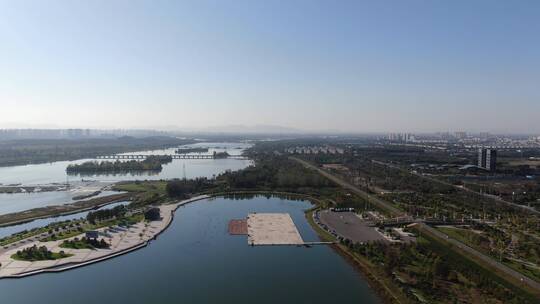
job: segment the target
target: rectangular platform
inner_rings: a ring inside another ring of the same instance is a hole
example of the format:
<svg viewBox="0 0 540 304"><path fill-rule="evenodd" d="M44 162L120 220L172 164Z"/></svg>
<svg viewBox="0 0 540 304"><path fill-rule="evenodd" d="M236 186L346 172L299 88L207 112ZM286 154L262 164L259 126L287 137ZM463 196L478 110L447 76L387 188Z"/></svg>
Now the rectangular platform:
<svg viewBox="0 0 540 304"><path fill-rule="evenodd" d="M304 242L297 229L290 215L286 213L254 213L247 216L248 244L253 245L303 245Z"/></svg>
<svg viewBox="0 0 540 304"><path fill-rule="evenodd" d="M229 234L234 235L246 235L248 234L247 221L246 219L242 219L236 220L232 219L234 220L230 220L228 227Z"/></svg>

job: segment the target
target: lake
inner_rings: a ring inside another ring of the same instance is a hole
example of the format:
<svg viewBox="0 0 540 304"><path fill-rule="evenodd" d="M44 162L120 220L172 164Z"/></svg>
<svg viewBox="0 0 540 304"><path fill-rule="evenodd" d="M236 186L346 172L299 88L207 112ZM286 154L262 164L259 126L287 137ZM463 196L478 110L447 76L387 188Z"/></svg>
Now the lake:
<svg viewBox="0 0 540 304"><path fill-rule="evenodd" d="M226 230L229 219L245 218L249 212L282 212L290 214L304 240L310 242L318 239L305 218L304 211L311 206L308 202L258 196L240 200L221 198L203 200L182 207L176 212L175 219L169 228L146 248L103 262L61 273L39 275L22 279L0 280L0 292L3 302L12 304L23 303L131 303L326 303L379 303L378 299L360 274L329 246L300 247L290 246L248 246L246 236L230 236Z"/></svg>

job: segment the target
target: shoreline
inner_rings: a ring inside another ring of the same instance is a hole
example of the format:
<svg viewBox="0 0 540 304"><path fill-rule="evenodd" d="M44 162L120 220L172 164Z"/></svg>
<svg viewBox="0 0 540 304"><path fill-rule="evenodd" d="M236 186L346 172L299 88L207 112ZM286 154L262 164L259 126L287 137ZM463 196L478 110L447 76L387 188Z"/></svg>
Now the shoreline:
<svg viewBox="0 0 540 304"><path fill-rule="evenodd" d="M366 265L361 261L352 253L347 250L339 241L337 241L330 246L334 251L344 259L354 269L365 279L369 287L383 303L404 303L391 292L389 287L385 284L370 270L368 265ZM308 222L321 240L336 239L316 223L313 217L314 213L321 207L316 206L308 210L307 209L305 214Z"/></svg>
<svg viewBox="0 0 540 304"><path fill-rule="evenodd" d="M167 221L159 231L150 238L127 248L96 258L77 263L66 263L60 266L54 266L20 273L16 275L0 276L0 280L5 279L20 279L35 275L49 273L57 273L66 271L104 261L142 249L148 246L154 240L168 229L174 220L176 211L182 206L205 199L238 195L274 195L278 196L282 195L298 197L300 199L309 201L313 207L305 211L306 217L310 226L321 240L325 241L328 237L333 238L322 234L320 230L326 233L322 228L312 221L312 214L320 205L323 202L318 198L305 194L275 191L234 191L230 192L223 192L203 194L195 197L172 204L162 205L159 207L175 205L169 210L170 214ZM402 303L388 290L388 286L381 282L359 261L346 250L342 248L339 243L335 243L329 246L339 255L365 279L369 287L381 301L383 303Z"/></svg>
<svg viewBox="0 0 540 304"><path fill-rule="evenodd" d="M0 215L0 228L19 225L41 219L69 215L81 212L88 211L121 201L128 201L132 199L133 195L128 192L125 192L97 198L93 198L62 205L55 205L36 208L24 211ZM42 215L31 216L27 218L16 219L16 220L5 222L1 222L1 217L15 216L32 212L38 212L42 211ZM88 203L93 200L100 200L105 202L99 202L95 205L83 206L77 209L76 205ZM54 209L60 208L76 208L70 210L62 211L59 213L46 214Z"/></svg>
<svg viewBox="0 0 540 304"><path fill-rule="evenodd" d="M219 197L224 197L238 195L277 195L294 196L309 201L314 207L321 201L318 199L308 195L288 192L256 191L234 191L230 192L222 192L202 194L189 199L184 200L171 204L167 204L159 205L160 209L170 207L173 209L164 210L169 212L169 216L167 216L163 226L154 234L148 237L147 239L117 251L97 257L88 259L78 262L70 262L62 263L62 260L56 260L56 264L49 266L45 266L42 268L25 271L7 275L0 275L0 279L16 279L44 273L55 273L69 270L99 262L138 250L147 246L160 235L168 229L173 222L175 213L180 207L197 201ZM81 209L73 212L69 212L68 214L85 211ZM35 218L24 222L29 222L40 218ZM1 266L0 271L6 267L7 266ZM60 216L66 214L58 214L54 216ZM103 205L106 205L115 202L109 202ZM89 207L88 210L95 208ZM43 216L46 218L51 216Z"/></svg>
<svg viewBox="0 0 540 304"><path fill-rule="evenodd" d="M1 275L0 279L18 279L39 274L48 273L56 273L66 271L96 263L129 253L147 246L160 235L167 230L174 220L174 214L179 207L198 201L214 197L209 195L201 195L172 204L162 205L159 207L174 207L168 211L170 212L165 223L161 229L147 239L117 251L112 252L108 254L78 262L69 262L61 264L62 260L52 261L60 263L60 265L54 265L33 270L20 272L15 274L7 275ZM4 265L0 270L5 267Z"/></svg>

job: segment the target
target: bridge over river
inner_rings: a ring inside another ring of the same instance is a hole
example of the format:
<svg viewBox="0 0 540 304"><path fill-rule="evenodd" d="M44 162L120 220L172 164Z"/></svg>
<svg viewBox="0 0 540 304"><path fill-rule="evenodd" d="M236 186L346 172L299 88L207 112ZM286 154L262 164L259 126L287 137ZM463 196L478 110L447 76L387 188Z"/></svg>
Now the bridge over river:
<svg viewBox="0 0 540 304"><path fill-rule="evenodd" d="M224 156L220 155L216 156L212 154L191 154L193 155L185 154L176 154L170 155L158 154L154 155L132 154L127 155L107 155L97 156L96 159L111 159L122 160L120 159L133 160L145 159L148 157L170 157L173 159L227 159L225 158L232 159L247 160L248 158L244 156L238 155L232 155Z"/></svg>

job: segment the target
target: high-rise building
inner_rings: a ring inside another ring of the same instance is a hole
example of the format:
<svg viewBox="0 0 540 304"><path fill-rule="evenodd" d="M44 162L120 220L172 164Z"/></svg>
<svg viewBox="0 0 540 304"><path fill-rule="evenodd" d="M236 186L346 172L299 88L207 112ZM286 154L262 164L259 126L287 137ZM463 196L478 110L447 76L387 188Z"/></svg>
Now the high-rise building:
<svg viewBox="0 0 540 304"><path fill-rule="evenodd" d="M412 137L412 134L406 133L390 133L387 135L387 139L390 141L401 142L407 142L411 141Z"/></svg>
<svg viewBox="0 0 540 304"><path fill-rule="evenodd" d="M479 135L480 138L483 139L489 139L491 136L489 132L480 132Z"/></svg>
<svg viewBox="0 0 540 304"><path fill-rule="evenodd" d="M495 171L496 169L497 154L497 150L493 149L489 149L481 148L478 151L478 167L480 167L490 171Z"/></svg>
<svg viewBox="0 0 540 304"><path fill-rule="evenodd" d="M455 132L455 137L458 139L465 139L467 137L467 133L462 131L458 132Z"/></svg>

